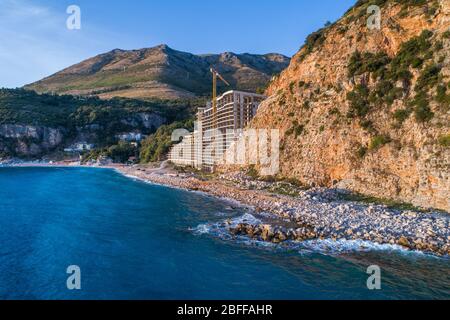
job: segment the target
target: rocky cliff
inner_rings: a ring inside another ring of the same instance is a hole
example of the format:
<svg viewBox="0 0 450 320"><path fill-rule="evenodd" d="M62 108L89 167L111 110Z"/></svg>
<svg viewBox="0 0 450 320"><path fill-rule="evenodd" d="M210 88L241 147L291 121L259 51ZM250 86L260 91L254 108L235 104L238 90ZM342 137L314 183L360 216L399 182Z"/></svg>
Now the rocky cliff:
<svg viewBox="0 0 450 320"><path fill-rule="evenodd" d="M7 154L34 156L40 155L53 149L59 146L63 141L66 130L61 128L57 129L40 126L12 125L5 124L0 126L0 152Z"/></svg>
<svg viewBox="0 0 450 320"><path fill-rule="evenodd" d="M450 211L450 0L421 1L397 0L360 1L337 22L310 35L302 48L292 59L290 66L269 86L267 93L270 97L261 107L251 126L255 128L277 128L281 130L280 176L296 178L306 185L332 186L350 189L363 194L406 202L425 207L432 207ZM381 10L381 29L367 28L367 21L374 12L368 12L368 6L377 4Z"/></svg>
<svg viewBox="0 0 450 320"><path fill-rule="evenodd" d="M130 51L117 49L107 53L91 58L26 87L41 92L54 92L60 94L89 95L96 95L102 98L122 97L131 98L162 98L167 99L190 98L200 95L210 94L211 86L210 66L214 66L230 83L236 89L255 91L260 87L265 88L273 75L277 74L287 67L290 59L280 54L255 55L249 54L236 54L229 52L221 54L197 55L172 49L165 45L161 45L156 47Z"/></svg>
<svg viewBox="0 0 450 320"><path fill-rule="evenodd" d="M132 115L119 119L111 124L118 129L114 129L105 124L93 123L81 126L73 126L73 124L66 127L53 128L44 126L23 125L15 124L6 124L0 125L0 157L12 157L38 158L49 154L57 150L61 150L74 142L88 142L102 146L109 143L113 143L115 134L125 133L129 131L152 133L162 125L166 123L167 119L157 114L151 113L137 113Z"/></svg>

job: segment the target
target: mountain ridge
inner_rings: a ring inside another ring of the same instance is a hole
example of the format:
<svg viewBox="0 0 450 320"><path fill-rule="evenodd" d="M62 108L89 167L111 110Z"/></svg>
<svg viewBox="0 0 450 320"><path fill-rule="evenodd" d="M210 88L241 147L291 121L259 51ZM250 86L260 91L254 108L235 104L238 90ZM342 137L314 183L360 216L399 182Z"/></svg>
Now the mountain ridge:
<svg viewBox="0 0 450 320"><path fill-rule="evenodd" d="M60 71L39 81L26 85L25 88L34 90L40 93L50 93L80 95L88 96L93 95L108 99L112 97L177 99L208 95L211 88L211 76L209 70L211 66L217 69L230 83L234 89L255 91L259 88L265 88L272 77L286 68L290 60L288 57L275 53L257 54L225 52L220 54L212 54L198 55L173 49L163 44L155 47L131 50L115 49L105 53L97 55Z"/></svg>

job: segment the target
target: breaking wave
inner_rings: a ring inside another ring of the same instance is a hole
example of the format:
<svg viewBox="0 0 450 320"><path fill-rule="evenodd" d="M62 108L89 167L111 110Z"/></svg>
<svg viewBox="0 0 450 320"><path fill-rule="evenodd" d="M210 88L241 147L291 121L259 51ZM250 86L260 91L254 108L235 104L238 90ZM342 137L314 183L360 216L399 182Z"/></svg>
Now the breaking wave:
<svg viewBox="0 0 450 320"><path fill-rule="evenodd" d="M398 245L384 244L380 244L369 241L361 240L348 240L342 239L338 240L326 239L308 240L303 242L295 241L288 241L278 244L271 243L249 238L248 236L241 235L237 236L230 234L229 229L241 223L245 223L257 225L262 223L262 220L249 213L247 213L241 216L216 223L201 224L194 228L190 229L197 236L208 235L218 238L225 241L232 241L241 244L255 247L275 249L276 250L298 251L301 255L318 253L328 255L337 255L358 252L367 252L378 251L393 252L405 254L427 255L426 253L408 250Z"/></svg>

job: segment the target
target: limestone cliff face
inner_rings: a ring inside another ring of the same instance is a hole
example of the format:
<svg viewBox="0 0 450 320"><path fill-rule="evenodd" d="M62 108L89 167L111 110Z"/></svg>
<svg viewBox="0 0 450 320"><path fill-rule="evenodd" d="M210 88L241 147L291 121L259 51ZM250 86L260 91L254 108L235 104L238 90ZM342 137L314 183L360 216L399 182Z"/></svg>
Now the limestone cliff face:
<svg viewBox="0 0 450 320"><path fill-rule="evenodd" d="M162 125L166 123L167 120L159 115L155 114L141 113L137 113L132 117L122 120L122 123L134 127L143 127L147 129L158 128Z"/></svg>
<svg viewBox="0 0 450 320"><path fill-rule="evenodd" d="M97 144L102 142L101 140L104 136L105 131L111 132L105 126L95 123L83 126L72 128L67 127L53 128L45 126L38 126L15 124L4 124L0 125L0 159L2 156L9 157L14 156L18 157L37 158L56 150L60 149L73 143L78 141L85 141ZM120 123L131 131L135 130L141 132L145 130L150 131L154 131L162 125L166 123L167 119L155 113L136 113L126 118L120 119ZM120 126L116 134L122 133Z"/></svg>
<svg viewBox="0 0 450 320"><path fill-rule="evenodd" d="M347 188L364 194L407 202L420 206L437 208L450 211L450 34L450 0L424 1L393 1L361 1L334 24L310 36L306 44L293 58L290 65L278 78L273 80L266 93L271 97L261 106L251 128L277 128L281 130L280 176L293 177L308 185L333 186ZM367 7L376 2L381 6L381 29L370 30L367 26Z"/></svg>
<svg viewBox="0 0 450 320"><path fill-rule="evenodd" d="M45 127L41 126L33 126L10 124L0 125L0 150L7 154L15 154L27 156L34 156L42 154L42 153L53 149L60 145L63 142L65 130Z"/></svg>

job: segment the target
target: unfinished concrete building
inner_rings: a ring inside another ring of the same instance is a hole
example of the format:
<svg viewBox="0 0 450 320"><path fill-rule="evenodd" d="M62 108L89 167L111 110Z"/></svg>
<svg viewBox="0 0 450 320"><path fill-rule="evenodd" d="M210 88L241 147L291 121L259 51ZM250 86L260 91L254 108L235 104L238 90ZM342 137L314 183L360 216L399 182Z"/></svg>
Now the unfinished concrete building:
<svg viewBox="0 0 450 320"><path fill-rule="evenodd" d="M228 91L217 98L217 110L215 115L211 102L204 108L199 108L197 116L197 126L195 132L184 137L183 141L179 144L174 146L169 154L169 160L177 165L188 166L192 166L200 169L214 170L215 165L221 162L226 151L230 146L234 142L238 139L241 132L246 127L256 114L259 106L266 97L262 95L239 91Z"/></svg>

